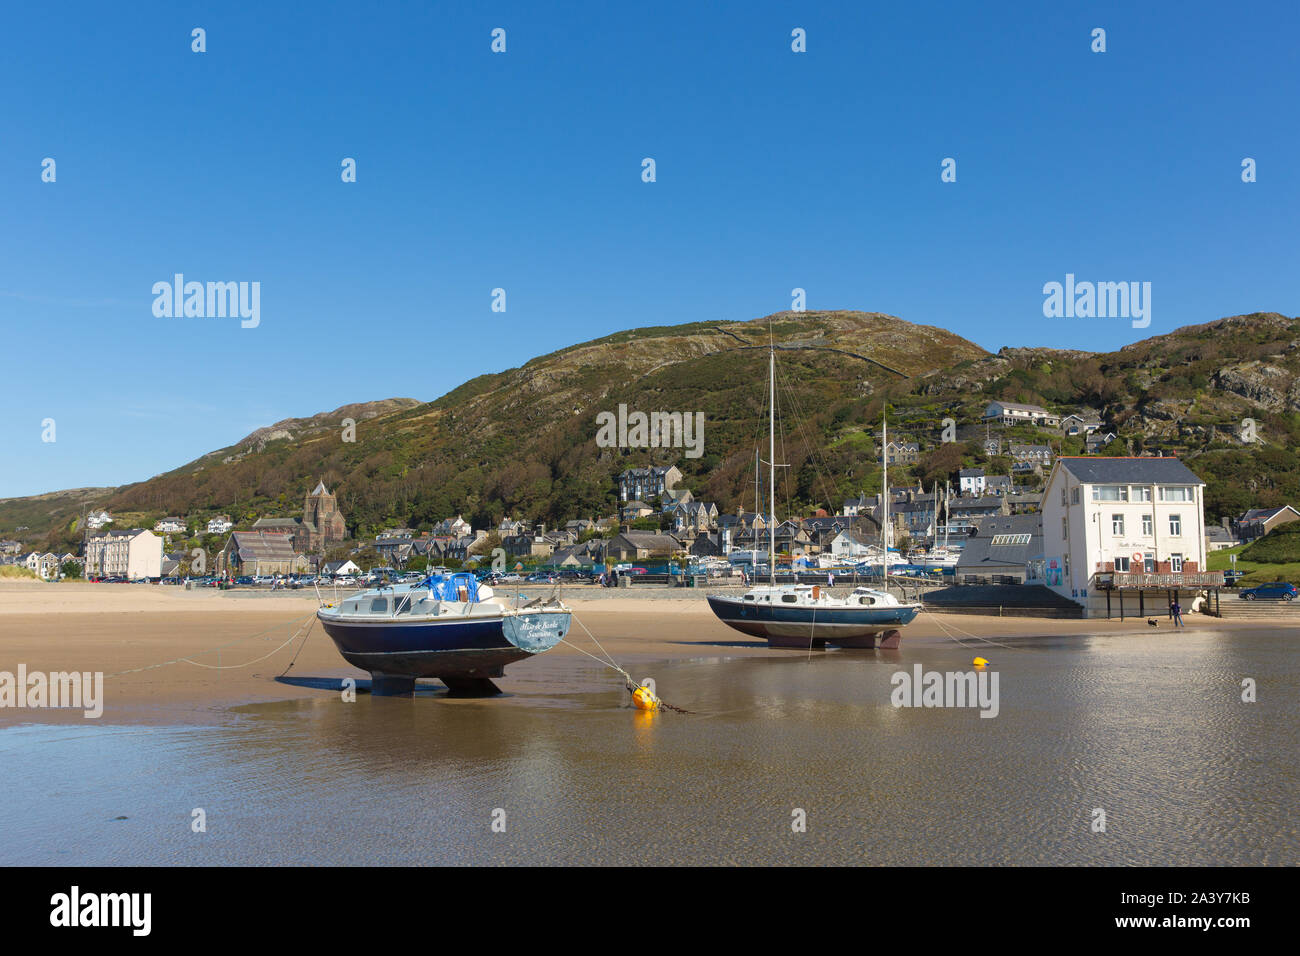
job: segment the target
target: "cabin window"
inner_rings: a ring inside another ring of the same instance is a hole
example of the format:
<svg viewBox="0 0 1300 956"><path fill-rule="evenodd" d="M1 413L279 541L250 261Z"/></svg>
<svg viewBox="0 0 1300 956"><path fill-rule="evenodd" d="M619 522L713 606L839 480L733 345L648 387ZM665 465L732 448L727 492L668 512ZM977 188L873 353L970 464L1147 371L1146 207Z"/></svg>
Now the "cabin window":
<svg viewBox="0 0 1300 956"><path fill-rule="evenodd" d="M859 599L861 605L871 605L875 603L874 598L864 596Z"/></svg>
<svg viewBox="0 0 1300 956"><path fill-rule="evenodd" d="M792 594L787 594L782 596L782 601L785 603L794 603L797 601L797 597Z"/></svg>
<svg viewBox="0 0 1300 956"><path fill-rule="evenodd" d="M378 598L372 600L370 604L370 613L386 613L388 609L388 602L387 598Z"/></svg>
<svg viewBox="0 0 1300 956"><path fill-rule="evenodd" d="M748 595L744 595L743 600L748 601L754 601L755 599L753 595L746 594Z"/></svg>

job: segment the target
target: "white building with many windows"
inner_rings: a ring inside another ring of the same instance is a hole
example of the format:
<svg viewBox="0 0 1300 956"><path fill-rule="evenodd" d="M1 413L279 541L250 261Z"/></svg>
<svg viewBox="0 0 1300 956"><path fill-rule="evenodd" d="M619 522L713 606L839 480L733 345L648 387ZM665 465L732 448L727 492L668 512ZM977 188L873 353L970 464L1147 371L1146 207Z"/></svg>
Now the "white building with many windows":
<svg viewBox="0 0 1300 956"><path fill-rule="evenodd" d="M1176 458L1129 458L1061 457L1049 475L1042 505L1045 584L1086 607L1086 616L1163 613L1169 598L1177 598L1189 612L1193 594L1222 584L1222 572L1205 572L1204 482Z"/></svg>
<svg viewBox="0 0 1300 956"><path fill-rule="evenodd" d="M163 540L149 530L134 529L130 530L115 530L87 536L85 550L85 573L87 577L124 576L132 580L161 577L162 570Z"/></svg>

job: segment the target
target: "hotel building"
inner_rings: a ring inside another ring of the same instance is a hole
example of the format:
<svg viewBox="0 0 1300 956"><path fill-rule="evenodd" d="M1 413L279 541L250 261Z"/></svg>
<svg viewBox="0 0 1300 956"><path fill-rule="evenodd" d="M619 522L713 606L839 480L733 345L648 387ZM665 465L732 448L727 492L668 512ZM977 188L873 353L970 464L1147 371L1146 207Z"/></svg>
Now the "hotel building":
<svg viewBox="0 0 1300 956"><path fill-rule="evenodd" d="M1045 584L1084 607L1085 617L1165 613L1170 599L1177 598L1189 612L1193 595L1208 591L1213 599L1223 582L1221 572L1205 572L1204 482L1176 458L1127 458L1067 457L1059 458L1048 479L1042 505Z"/></svg>

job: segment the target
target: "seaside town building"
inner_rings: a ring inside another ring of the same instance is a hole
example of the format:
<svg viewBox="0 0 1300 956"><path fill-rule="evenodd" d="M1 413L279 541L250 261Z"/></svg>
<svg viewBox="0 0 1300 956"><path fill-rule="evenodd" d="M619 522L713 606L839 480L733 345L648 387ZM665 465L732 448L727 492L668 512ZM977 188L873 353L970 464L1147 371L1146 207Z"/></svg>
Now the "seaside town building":
<svg viewBox="0 0 1300 956"><path fill-rule="evenodd" d="M1049 427L1059 427L1061 423L1060 417L1037 405L1000 401L994 401L988 405L983 415L983 420L1007 425L1026 424Z"/></svg>
<svg viewBox="0 0 1300 956"><path fill-rule="evenodd" d="M330 493L321 481L305 498L302 518L262 518L253 524L252 530L287 533L292 536L294 550L300 552L318 552L346 539L346 522L338 507L336 496Z"/></svg>
<svg viewBox="0 0 1300 956"><path fill-rule="evenodd" d="M1190 605L1193 594L1223 585L1222 572L1205 572L1204 482L1176 458L1123 458L1063 457L1058 459L1045 488L1042 508L1044 584L1083 606L1086 617L1143 613L1165 607L1174 597Z"/></svg>
<svg viewBox="0 0 1300 956"><path fill-rule="evenodd" d="M1252 541L1265 535L1281 525L1300 519L1300 511L1288 504L1279 507L1252 509L1246 512L1238 522L1239 534L1242 541Z"/></svg>
<svg viewBox="0 0 1300 956"><path fill-rule="evenodd" d="M959 471L959 491L962 496L982 496L986 489L986 477L982 468L966 468Z"/></svg>
<svg viewBox="0 0 1300 956"><path fill-rule="evenodd" d="M301 573L307 569L308 563L303 555L294 550L294 533L285 531L253 530L244 532L234 531L217 557L217 573L224 575L272 575Z"/></svg>
<svg viewBox="0 0 1300 956"><path fill-rule="evenodd" d="M1012 584L1041 583L1043 564L1042 514L1020 514L1016 515L997 515L980 520L973 534L966 539L955 569L955 579L958 584Z"/></svg>
<svg viewBox="0 0 1300 956"><path fill-rule="evenodd" d="M87 577L101 577L124 576L132 580L161 577L162 571L163 539L147 529L131 529L127 530L113 530L87 536L85 546L85 573Z"/></svg>
<svg viewBox="0 0 1300 956"><path fill-rule="evenodd" d="M620 501L627 502L661 497L671 490L683 476L677 466L653 466L646 468L635 468L626 470L618 476Z"/></svg>
<svg viewBox="0 0 1300 956"><path fill-rule="evenodd" d="M206 529L208 534L224 534L230 531L234 524L227 515L219 515L210 519L207 523Z"/></svg>

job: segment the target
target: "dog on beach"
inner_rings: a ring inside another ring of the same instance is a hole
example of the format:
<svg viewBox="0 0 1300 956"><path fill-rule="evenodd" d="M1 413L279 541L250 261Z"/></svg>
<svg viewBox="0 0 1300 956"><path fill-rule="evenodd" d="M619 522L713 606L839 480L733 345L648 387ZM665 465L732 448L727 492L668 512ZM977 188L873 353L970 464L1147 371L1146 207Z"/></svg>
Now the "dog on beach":
<svg viewBox="0 0 1300 956"><path fill-rule="evenodd" d="M1148 618L1147 623L1152 627L1158 627L1158 621L1153 618Z"/></svg>

